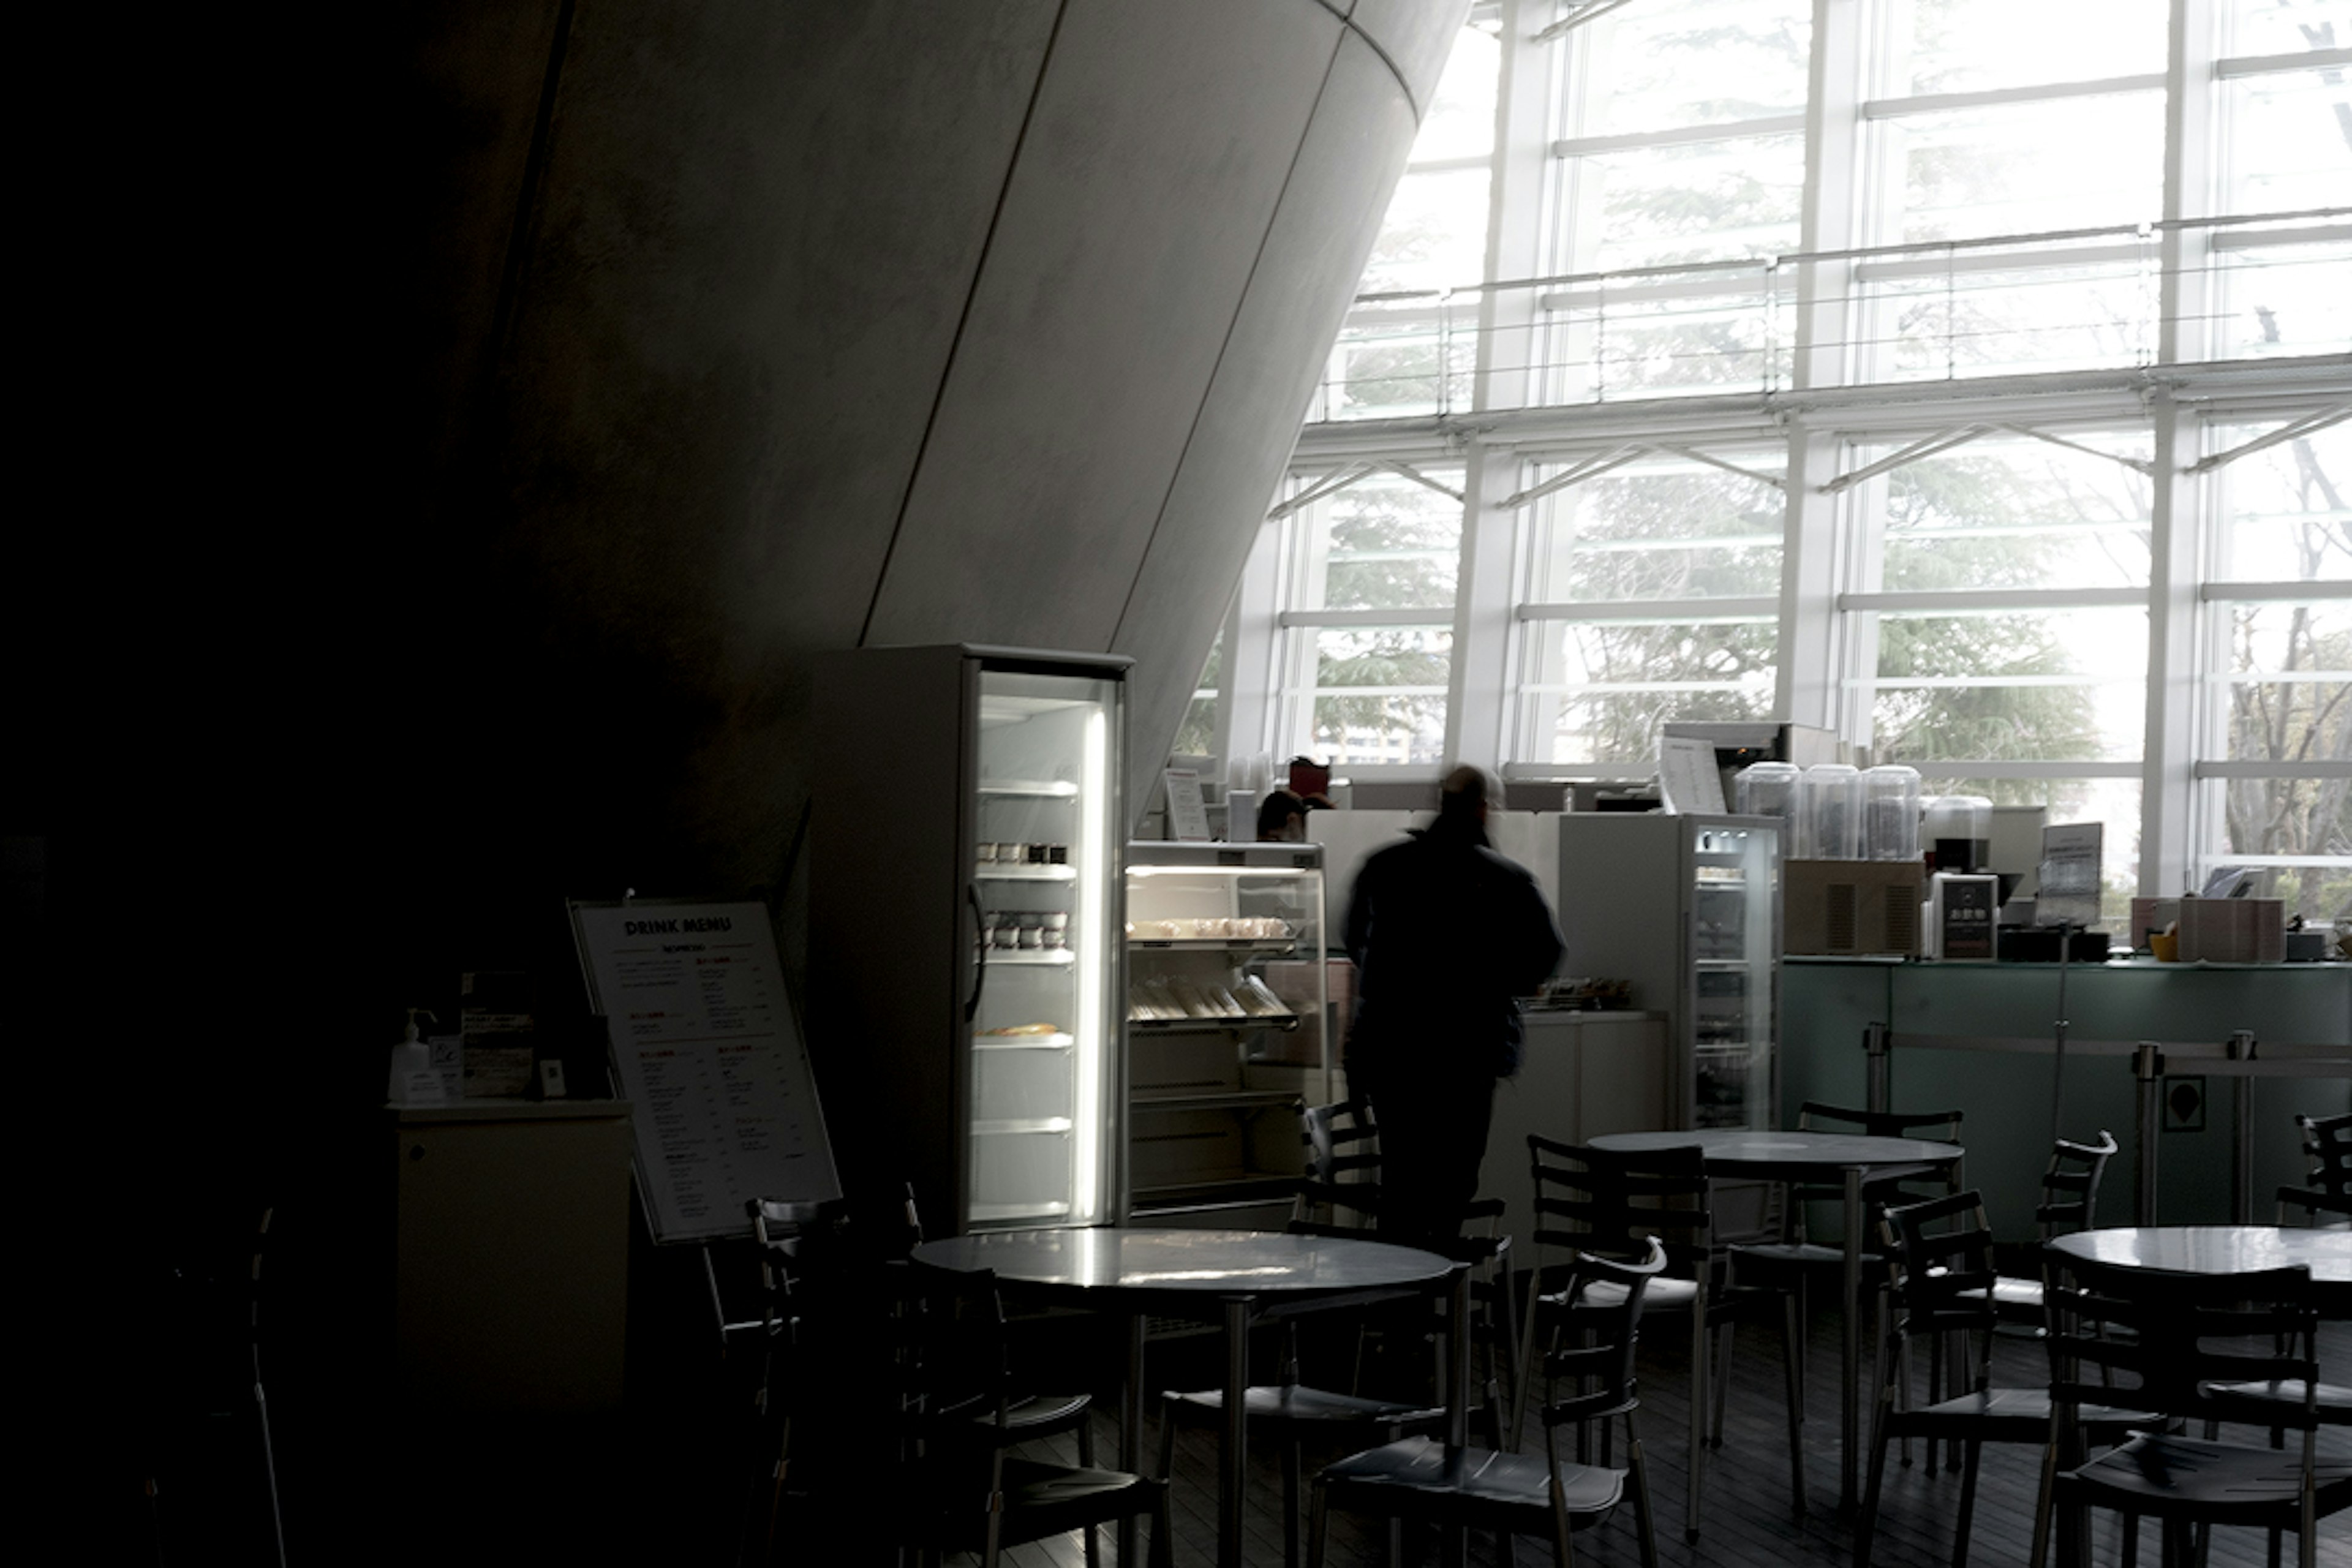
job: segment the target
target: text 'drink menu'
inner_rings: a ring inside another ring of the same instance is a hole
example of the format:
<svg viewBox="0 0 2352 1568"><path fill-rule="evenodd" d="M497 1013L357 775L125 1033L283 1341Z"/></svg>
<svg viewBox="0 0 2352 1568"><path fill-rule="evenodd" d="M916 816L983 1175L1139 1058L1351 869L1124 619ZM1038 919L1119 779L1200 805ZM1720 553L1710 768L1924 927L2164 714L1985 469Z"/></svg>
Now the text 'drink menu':
<svg viewBox="0 0 2352 1568"><path fill-rule="evenodd" d="M633 1104L637 1171L657 1241L686 1240L745 1232L747 1200L757 1196L809 1200L837 1196L840 1190L802 1041L785 990L766 910L758 902L704 905L658 904L577 908L578 930L598 1005L608 1018L619 1089Z"/></svg>

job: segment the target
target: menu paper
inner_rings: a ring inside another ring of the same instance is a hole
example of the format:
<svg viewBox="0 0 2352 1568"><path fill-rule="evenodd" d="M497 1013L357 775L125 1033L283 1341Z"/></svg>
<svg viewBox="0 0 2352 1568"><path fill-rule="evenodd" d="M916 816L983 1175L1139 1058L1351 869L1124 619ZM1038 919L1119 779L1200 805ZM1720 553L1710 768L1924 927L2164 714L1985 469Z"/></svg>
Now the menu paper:
<svg viewBox="0 0 2352 1568"><path fill-rule="evenodd" d="M765 905L748 903L575 906L576 927L594 1005L608 1017L617 1087L632 1104L638 1182L656 1242L745 1234L749 1199L824 1200L841 1192L799 1028L787 995Z"/></svg>
<svg viewBox="0 0 2352 1568"><path fill-rule="evenodd" d="M1198 773L1192 769L1171 768L1164 770L1171 839L1182 842L1210 842L1212 836ZM1228 824L1229 837L1241 831L1235 825Z"/></svg>

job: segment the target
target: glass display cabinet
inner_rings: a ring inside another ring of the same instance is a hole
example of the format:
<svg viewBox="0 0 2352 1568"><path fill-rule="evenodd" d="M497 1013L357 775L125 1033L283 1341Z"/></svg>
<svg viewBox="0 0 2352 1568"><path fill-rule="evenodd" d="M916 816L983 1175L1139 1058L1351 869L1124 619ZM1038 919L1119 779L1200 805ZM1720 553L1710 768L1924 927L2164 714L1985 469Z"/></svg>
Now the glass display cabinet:
<svg viewBox="0 0 2352 1568"><path fill-rule="evenodd" d="M1330 1099L1333 1021L1326 970L1322 848L1311 844L1191 844L1144 842L1128 846L1126 1005L1129 1211L1139 1215L1225 1212L1285 1201L1301 1166L1296 1106Z"/></svg>

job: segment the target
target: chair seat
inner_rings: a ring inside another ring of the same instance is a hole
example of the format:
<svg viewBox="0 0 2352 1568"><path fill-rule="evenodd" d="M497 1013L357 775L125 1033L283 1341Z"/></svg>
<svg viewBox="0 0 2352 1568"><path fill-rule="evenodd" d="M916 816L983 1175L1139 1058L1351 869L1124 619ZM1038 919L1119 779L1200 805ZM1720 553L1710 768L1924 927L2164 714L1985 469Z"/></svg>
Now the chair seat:
<svg viewBox="0 0 2352 1568"><path fill-rule="evenodd" d="M1255 1424L1316 1426L1357 1425L1372 1426L1441 1424L1448 1414L1444 1407L1373 1399L1303 1385L1251 1385L1244 1390L1244 1416ZM1163 1408L1171 1414L1202 1418L1223 1415L1223 1390L1162 1393Z"/></svg>
<svg viewBox="0 0 2352 1568"><path fill-rule="evenodd" d="M1135 1474L1008 1458L1003 1461L1004 1542L1013 1545L1111 1521L1135 1511L1134 1493L1166 1484ZM984 1542L985 1516L967 1509L915 1521L914 1538L950 1549L976 1549ZM985 1492L985 1470L975 1471L968 1465L923 1468L929 1483L895 1494L908 1497L937 1495L951 1490Z"/></svg>
<svg viewBox="0 0 2352 1568"><path fill-rule="evenodd" d="M1698 1293L1696 1280L1662 1276L1648 1282L1643 1295L1643 1311L1654 1314L1662 1310L1689 1307ZM1622 1307L1627 1296L1626 1288L1613 1281L1598 1280L1589 1283L1580 1295L1578 1305L1598 1309ZM1544 1305L1556 1309L1566 1305L1565 1292L1553 1292L1539 1298Z"/></svg>
<svg viewBox="0 0 2352 1568"><path fill-rule="evenodd" d="M2261 1382L2213 1383L2200 1385L2207 1394L2263 1403L2277 1403L2301 1406L2305 1402L2307 1393L2303 1379ZM2339 1424L2352 1420L2352 1388L2321 1382L2316 1387L2314 1402L2321 1420Z"/></svg>
<svg viewBox="0 0 2352 1568"><path fill-rule="evenodd" d="M2246 1447L2170 1436L2142 1435L2074 1470L2063 1479L2094 1495L2092 1500L2127 1511L2156 1513L2193 1510L2201 1517L2273 1522L2280 1513L2292 1518L2299 1508L2302 1474L2300 1448L2275 1449ZM2352 1501L2352 1458L2321 1458L2315 1468L2317 1513L2326 1515Z"/></svg>
<svg viewBox="0 0 2352 1568"><path fill-rule="evenodd" d="M1511 1454L1474 1447L1450 1448L1428 1437L1412 1437L1354 1455L1325 1468L1322 1480L1330 1488L1394 1489L1477 1509L1522 1508L1550 1516L1552 1472L1540 1453ZM1563 1507L1570 1515L1599 1515L1614 1507L1622 1494L1626 1471L1570 1463L1561 1466L1557 1474Z"/></svg>
<svg viewBox="0 0 2352 1568"><path fill-rule="evenodd" d="M1009 1405L1005 1423L1008 1429L1058 1429L1075 1425L1090 1410L1091 1399L1087 1394L1028 1394ZM993 1424L993 1413L976 1418L987 1424Z"/></svg>
<svg viewBox="0 0 2352 1568"><path fill-rule="evenodd" d="M2040 1310L2043 1303L2043 1291L2041 1280L2010 1276L1998 1276L1990 1293L1997 1309ZM1983 1289L1972 1289L1955 1292L1955 1299L1964 1301L1981 1301L1987 1294Z"/></svg>
<svg viewBox="0 0 2352 1568"><path fill-rule="evenodd" d="M1749 1243L1733 1247L1730 1250L1735 1260L1780 1267L1824 1268L1842 1267L1845 1256L1843 1248L1814 1243ZM1884 1271L1885 1263L1883 1253L1866 1250L1860 1255L1864 1272Z"/></svg>
<svg viewBox="0 0 2352 1568"><path fill-rule="evenodd" d="M1962 1394L1930 1405L1894 1413L1895 1429L1922 1436L1957 1436L1983 1441L2036 1443L2047 1437L2053 1407L2046 1389L2040 1388L1992 1388ZM2085 1429L2116 1436L2130 1428L2159 1425L2164 1418L2153 1412L2085 1405L2078 1410L2078 1420Z"/></svg>

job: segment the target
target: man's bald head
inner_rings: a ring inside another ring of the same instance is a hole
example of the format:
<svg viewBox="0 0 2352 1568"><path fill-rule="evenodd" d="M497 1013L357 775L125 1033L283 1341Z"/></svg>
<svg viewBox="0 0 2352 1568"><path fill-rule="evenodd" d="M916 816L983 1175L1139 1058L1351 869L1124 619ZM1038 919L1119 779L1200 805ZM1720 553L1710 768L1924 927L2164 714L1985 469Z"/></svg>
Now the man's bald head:
<svg viewBox="0 0 2352 1568"><path fill-rule="evenodd" d="M1441 784L1440 816L1484 825L1490 801L1499 791L1493 778L1483 769L1473 764L1462 764L1447 773Z"/></svg>

